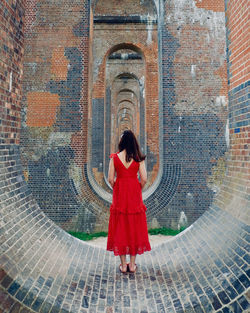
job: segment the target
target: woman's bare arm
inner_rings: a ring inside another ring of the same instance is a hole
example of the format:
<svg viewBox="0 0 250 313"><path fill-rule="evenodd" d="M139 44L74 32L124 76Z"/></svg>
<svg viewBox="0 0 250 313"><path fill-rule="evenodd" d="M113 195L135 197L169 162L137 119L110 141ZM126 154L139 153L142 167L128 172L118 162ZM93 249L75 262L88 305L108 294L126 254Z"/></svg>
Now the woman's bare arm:
<svg viewBox="0 0 250 313"><path fill-rule="evenodd" d="M114 184L115 174L115 170L113 158L111 158L109 164L108 176L108 180L112 188L113 188Z"/></svg>
<svg viewBox="0 0 250 313"><path fill-rule="evenodd" d="M140 176L140 180L141 188L143 189L147 181L147 174L144 160L140 162L139 171Z"/></svg>

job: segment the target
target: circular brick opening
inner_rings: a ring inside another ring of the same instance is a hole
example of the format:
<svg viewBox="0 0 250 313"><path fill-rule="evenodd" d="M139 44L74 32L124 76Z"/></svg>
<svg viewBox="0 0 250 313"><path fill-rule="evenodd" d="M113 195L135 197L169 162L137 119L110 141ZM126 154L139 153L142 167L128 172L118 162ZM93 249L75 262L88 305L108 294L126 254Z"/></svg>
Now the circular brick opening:
<svg viewBox="0 0 250 313"><path fill-rule="evenodd" d="M159 3L160 70L159 140L161 158L160 175L155 185L144 194L149 223L177 227L184 212L191 226L172 240L158 246L150 253L137 257L138 270L135 275L121 275L118 269L119 261L109 253L74 238L61 229L102 230L107 222L109 203L90 183L88 150L89 87L89 38L90 3L61 1L31 2L21 1L3 2L0 8L2 21L1 63L0 182L1 227L0 232L0 311L5 312L120 312L171 312L195 311L212 312L243 312L248 310L249 272L249 205L247 180L249 124L244 112L247 108L248 81L247 74L238 65L244 64L245 50L240 55L235 34L239 22L244 23L243 15L247 10L247 2L226 2L227 24L225 28L223 1L183 1L177 5L170 1ZM244 40L248 28L243 27L240 39ZM129 24L138 24L140 19L133 17ZM224 54L226 30L228 55ZM227 65L230 80L224 75ZM121 23L128 24L128 20L122 16ZM228 115L227 108L227 87L229 91ZM145 0L139 2L145 6L151 3ZM106 10L99 0L99 8ZM109 16L102 24L110 22ZM115 14L120 7L114 6ZM113 15L112 21L118 23ZM229 135L229 141L224 138Z"/></svg>

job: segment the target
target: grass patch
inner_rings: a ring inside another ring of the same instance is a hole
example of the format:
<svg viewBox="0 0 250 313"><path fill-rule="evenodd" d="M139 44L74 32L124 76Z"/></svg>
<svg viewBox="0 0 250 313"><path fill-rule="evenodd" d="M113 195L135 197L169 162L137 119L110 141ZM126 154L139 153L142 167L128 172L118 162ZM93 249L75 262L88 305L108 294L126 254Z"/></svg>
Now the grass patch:
<svg viewBox="0 0 250 313"><path fill-rule="evenodd" d="M87 241L98 238L99 237L107 237L108 233L106 232L89 233L81 232L68 231L69 234L81 240L86 241ZM179 230L175 230L163 227L162 228L150 229L148 231L149 234L152 235L160 235L158 234L169 236L174 236L178 234L186 228L182 228Z"/></svg>
<svg viewBox="0 0 250 313"><path fill-rule="evenodd" d="M159 235L159 234L167 236L174 236L178 234L186 228L180 228L180 230L176 230L163 227L161 228L149 229L148 232L150 235Z"/></svg>
<svg viewBox="0 0 250 313"><path fill-rule="evenodd" d="M87 241L100 237L107 237L107 232L88 233L80 232L68 231L69 234L81 240Z"/></svg>

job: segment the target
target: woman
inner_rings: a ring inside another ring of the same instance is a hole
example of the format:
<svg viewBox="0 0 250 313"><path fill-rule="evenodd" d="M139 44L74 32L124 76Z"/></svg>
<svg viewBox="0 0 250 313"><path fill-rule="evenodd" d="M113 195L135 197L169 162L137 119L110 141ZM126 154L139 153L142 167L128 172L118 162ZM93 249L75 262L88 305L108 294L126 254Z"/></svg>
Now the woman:
<svg viewBox="0 0 250 313"><path fill-rule="evenodd" d="M136 267L135 260L137 255L151 250L150 244L148 238L147 224L145 212L146 208L142 200L142 190L146 183L147 179L147 175L144 161L145 157L141 152L135 136L131 130L125 130L121 138L118 146L119 152L111 155L111 159L109 165L108 180L113 189L113 198L110 210L110 214L107 247L107 251L113 251L115 255L119 255L121 260L120 269L121 273L132 272L136 272ZM130 254L130 263L126 264L126 255ZM138 171L140 175L140 182L138 179Z"/></svg>

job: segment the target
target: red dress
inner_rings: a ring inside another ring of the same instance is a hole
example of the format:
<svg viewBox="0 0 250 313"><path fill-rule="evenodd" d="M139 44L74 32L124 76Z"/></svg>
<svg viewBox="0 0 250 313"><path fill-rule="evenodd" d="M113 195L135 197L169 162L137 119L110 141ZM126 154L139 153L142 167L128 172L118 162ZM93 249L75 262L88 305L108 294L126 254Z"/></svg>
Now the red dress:
<svg viewBox="0 0 250 313"><path fill-rule="evenodd" d="M115 255L124 255L129 254L131 255L142 254L146 251L150 251L151 247L148 238L147 224L145 210L146 212L146 207L143 202L141 188L137 175L139 168L139 162L132 161L128 169L126 168L120 159L117 154L110 154L113 158L116 175L116 180L113 187L113 199L110 208L110 215L108 232L107 251L113 251Z"/></svg>

